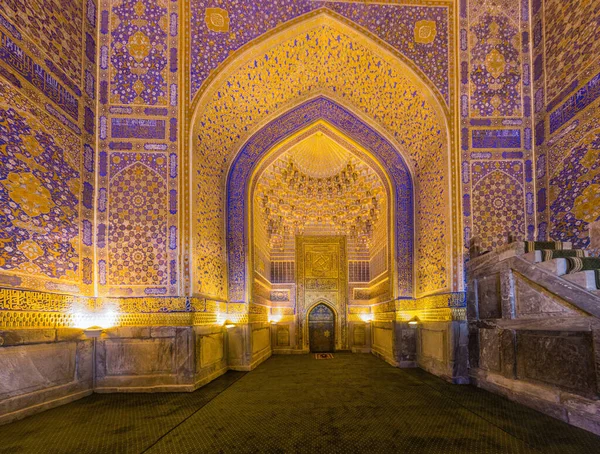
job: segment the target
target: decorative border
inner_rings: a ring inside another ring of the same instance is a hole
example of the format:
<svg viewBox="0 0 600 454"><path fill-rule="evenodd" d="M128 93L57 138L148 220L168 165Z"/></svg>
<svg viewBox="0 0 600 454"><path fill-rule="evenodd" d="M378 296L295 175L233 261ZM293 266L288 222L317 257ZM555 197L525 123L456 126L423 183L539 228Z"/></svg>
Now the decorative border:
<svg viewBox="0 0 600 454"><path fill-rule="evenodd" d="M179 20L184 1L167 0L167 22L165 43L168 62L166 104L156 105L126 104L110 104L111 67L110 63L111 41L111 9L119 0L99 0L98 46L99 50L98 119L97 149L98 155L98 185L96 196L98 206L96 235L97 245L96 270L95 274L99 296L139 297L158 295L179 295L180 265L179 245L181 240L179 228L181 212L180 203L185 204L180 197L180 142L181 130L179 121L182 105L179 100L182 87L180 80L185 67L182 58L185 54L185 42L181 31L185 29L185 21ZM116 153L139 153L142 157L162 156L166 164L161 168L166 174L164 181L167 191L163 202L167 210L166 218L160 221L166 223L166 267L167 279L166 284L150 285L129 285L117 282L110 282L106 279L109 265L108 253L109 223L111 212L111 202L108 197L112 178L117 172L111 167L111 156Z"/></svg>

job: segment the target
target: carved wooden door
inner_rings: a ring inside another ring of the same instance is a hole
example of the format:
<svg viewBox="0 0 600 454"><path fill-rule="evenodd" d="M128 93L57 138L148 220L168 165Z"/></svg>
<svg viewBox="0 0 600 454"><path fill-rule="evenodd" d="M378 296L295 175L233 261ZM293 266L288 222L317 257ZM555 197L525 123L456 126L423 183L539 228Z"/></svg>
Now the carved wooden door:
<svg viewBox="0 0 600 454"><path fill-rule="evenodd" d="M309 325L309 344L311 352L333 352L335 347L335 319L333 311L329 307L324 304L319 304L313 308L308 317Z"/></svg>

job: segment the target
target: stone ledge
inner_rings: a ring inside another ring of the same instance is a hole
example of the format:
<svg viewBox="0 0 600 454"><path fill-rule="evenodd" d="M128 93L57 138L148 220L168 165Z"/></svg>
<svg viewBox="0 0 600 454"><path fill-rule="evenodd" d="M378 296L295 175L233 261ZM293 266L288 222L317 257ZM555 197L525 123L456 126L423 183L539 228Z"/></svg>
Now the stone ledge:
<svg viewBox="0 0 600 454"><path fill-rule="evenodd" d="M557 388L520 380L513 380L497 374L479 369L471 369L471 379L476 386L506 397L514 401L527 406L548 415L594 433L600 436L600 401L565 392Z"/></svg>

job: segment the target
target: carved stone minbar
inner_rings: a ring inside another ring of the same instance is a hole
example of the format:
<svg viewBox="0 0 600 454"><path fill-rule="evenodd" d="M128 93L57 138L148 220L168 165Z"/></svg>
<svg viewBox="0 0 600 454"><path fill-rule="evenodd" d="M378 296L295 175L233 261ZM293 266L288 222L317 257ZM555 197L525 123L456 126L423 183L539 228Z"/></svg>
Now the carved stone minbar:
<svg viewBox="0 0 600 454"><path fill-rule="evenodd" d="M600 435L600 301L600 297L525 259L525 244L517 241L469 261L468 306L470 375L473 383L560 419Z"/></svg>

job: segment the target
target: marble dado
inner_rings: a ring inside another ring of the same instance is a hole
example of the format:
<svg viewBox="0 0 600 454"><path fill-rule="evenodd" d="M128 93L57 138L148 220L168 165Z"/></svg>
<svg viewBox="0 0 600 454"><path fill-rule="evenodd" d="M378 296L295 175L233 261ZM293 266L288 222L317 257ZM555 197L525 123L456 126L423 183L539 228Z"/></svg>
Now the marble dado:
<svg viewBox="0 0 600 454"><path fill-rule="evenodd" d="M230 329L218 324L198 326L123 326L105 329L99 337L92 340L80 329L70 328L0 330L0 424L8 423L35 413L67 403L95 392L133 392L192 391L216 378L231 368L248 370L255 367L271 355L270 344L264 342L265 334L249 328ZM265 325L257 327L265 331Z"/></svg>
<svg viewBox="0 0 600 454"><path fill-rule="evenodd" d="M292 307L273 307L257 304L228 303L196 297L134 298L87 298L16 290L0 289L0 425L63 404L96 392L143 392L192 391L230 370L251 370L275 353L307 353L301 347L297 330L298 316ZM462 309L449 306L462 299L449 295L415 301L393 301L375 306L348 306L347 329L350 349L354 352L372 352L392 364L401 367L414 367L417 363L417 351L445 353L424 355L426 366L452 381L459 336L455 335L462 322L438 314ZM115 310L114 327L105 329L95 341L87 337L82 329L75 328L77 311L101 312ZM419 329L413 329L403 318L402 306L424 320ZM376 320L369 324L363 317L374 315ZM21 371L29 371L30 377L23 381ZM223 326L225 320L233 322L234 326ZM268 323L274 318L277 324Z"/></svg>

